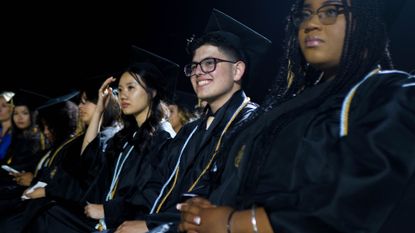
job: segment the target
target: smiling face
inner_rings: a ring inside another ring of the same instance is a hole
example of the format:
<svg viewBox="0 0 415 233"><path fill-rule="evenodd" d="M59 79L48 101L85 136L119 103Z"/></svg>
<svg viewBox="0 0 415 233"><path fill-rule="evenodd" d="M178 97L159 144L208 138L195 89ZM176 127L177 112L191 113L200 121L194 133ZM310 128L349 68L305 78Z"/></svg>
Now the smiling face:
<svg viewBox="0 0 415 233"><path fill-rule="evenodd" d="M225 62L217 62L215 70L209 73L204 73L201 69L199 64L196 68L195 73L191 78L191 83L196 94L199 99L207 101L214 112L214 108L219 108L230 99L230 98L236 91L240 89L240 81L245 68L244 62L239 61L235 63ZM195 50L192 62L197 63L207 58L218 58L223 60L232 61L233 59L227 56L215 46L206 44Z"/></svg>
<svg viewBox="0 0 415 233"><path fill-rule="evenodd" d="M330 5L334 7L328 7L326 13L328 15L336 14L335 9L341 9L343 3L339 0L305 0L301 15L308 15L312 17L300 24L298 33L298 37L301 50L307 62L315 68L319 70L326 71L334 70L339 66L342 54L344 42L346 26L346 21L344 13L339 13L334 23L326 25L321 22L318 15L310 15L323 6Z"/></svg>

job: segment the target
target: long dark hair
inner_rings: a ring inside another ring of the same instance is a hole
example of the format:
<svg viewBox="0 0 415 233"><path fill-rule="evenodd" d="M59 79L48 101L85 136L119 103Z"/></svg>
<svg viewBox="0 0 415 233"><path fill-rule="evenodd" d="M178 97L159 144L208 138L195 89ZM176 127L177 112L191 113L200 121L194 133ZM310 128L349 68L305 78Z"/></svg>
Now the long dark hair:
<svg viewBox="0 0 415 233"><path fill-rule="evenodd" d="M46 124L51 133L53 134L54 140L52 144L55 146L61 144L71 136L72 136L76 133L78 118L78 109L77 105L70 101L64 101L66 102L56 104L39 110L39 113L37 122L42 132Z"/></svg>
<svg viewBox="0 0 415 233"><path fill-rule="evenodd" d="M335 93L340 93L348 90L366 74L373 69L379 64L384 68L389 69L393 67L389 51L389 41L386 24L382 14L382 5L380 0L352 1L351 7L347 0L341 0L347 12L351 12L352 14L345 13L346 21L346 28L345 37L341 61L337 70L336 76L325 93L318 98L309 102L317 104L322 100ZM306 88L316 81L321 72L308 65L299 47L298 35L298 29L294 24L293 19L303 8L303 0L296 0L292 7L289 15L287 18L284 55L281 60L281 67L271 94L267 99L266 106L278 104L291 98L302 89Z"/></svg>
<svg viewBox="0 0 415 233"><path fill-rule="evenodd" d="M129 73L147 93L150 98L150 110L146 120L139 128L133 115L126 115L122 114L122 117L124 125L123 129L115 135L111 143L113 149L109 150L108 153L115 157L117 156L113 153L118 153L121 151L126 139L131 139L133 134L137 131L137 135L134 137L133 142L140 154L145 154L147 148L162 120L166 118L168 109L163 100L166 96L166 87L164 81L164 77L160 71L154 65L147 63L134 63L125 72ZM158 92L156 94L153 98L152 94L154 90Z"/></svg>
<svg viewBox="0 0 415 233"><path fill-rule="evenodd" d="M14 115L15 107L25 106L28 109L29 113L30 124L27 128L23 129L18 128L15 122L12 118L12 138L10 146L8 151L12 156L17 146L23 146L17 142L23 141L27 142L25 146L29 145L33 148L30 148L33 153L35 153L41 149L46 146L42 140L40 129L36 126L36 118L37 112L33 110L27 105L20 104L14 106L13 112L12 116Z"/></svg>

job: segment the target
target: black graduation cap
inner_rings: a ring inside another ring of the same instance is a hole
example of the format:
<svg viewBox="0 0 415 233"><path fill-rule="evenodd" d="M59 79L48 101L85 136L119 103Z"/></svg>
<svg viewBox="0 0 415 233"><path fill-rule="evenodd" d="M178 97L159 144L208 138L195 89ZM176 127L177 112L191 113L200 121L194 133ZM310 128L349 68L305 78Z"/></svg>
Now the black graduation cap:
<svg viewBox="0 0 415 233"><path fill-rule="evenodd" d="M50 98L39 93L28 90L22 89L16 90L16 94L13 98L13 102L14 106L26 106L32 111L34 110L41 105L41 104L50 99Z"/></svg>
<svg viewBox="0 0 415 233"><path fill-rule="evenodd" d="M75 97L79 95L79 91L73 91L69 93L68 94L51 99L50 99L43 104L39 107L38 106L37 110L41 110L54 106L58 104L63 103L70 100Z"/></svg>
<svg viewBox="0 0 415 233"><path fill-rule="evenodd" d="M189 111L194 111L196 106L198 102L198 99L196 95L188 92L180 91L176 90L175 95L174 93L173 100L169 103L177 105L180 107L182 107Z"/></svg>
<svg viewBox="0 0 415 233"><path fill-rule="evenodd" d="M110 73L102 74L94 76L80 80L78 84L77 84L79 92L81 93L85 93L87 97L88 100L94 102L95 104L98 100L98 91L106 79L112 76L112 77L116 77L120 74L119 73L115 72L114 73ZM114 82L112 85L116 85ZM115 86L113 86L113 89L115 89Z"/></svg>
<svg viewBox="0 0 415 233"><path fill-rule="evenodd" d="M228 15L216 9L213 9L211 14L207 25L205 29L205 33L215 33L220 35L233 45L246 56L247 61L248 71L247 78L251 77L254 69L267 52L270 47L272 42L264 36L245 25Z"/></svg>
<svg viewBox="0 0 415 233"><path fill-rule="evenodd" d="M180 66L178 64L156 54L146 50L133 45L132 48L132 55L130 61L130 65L137 63L146 63L151 64L158 68L158 70L164 75L164 80L160 80L160 83L166 93L167 98L170 99L172 98L176 85L176 81Z"/></svg>
<svg viewBox="0 0 415 233"><path fill-rule="evenodd" d="M382 12L385 22L389 29L390 29L395 21L398 17L406 2L406 0L379 0L382 6Z"/></svg>

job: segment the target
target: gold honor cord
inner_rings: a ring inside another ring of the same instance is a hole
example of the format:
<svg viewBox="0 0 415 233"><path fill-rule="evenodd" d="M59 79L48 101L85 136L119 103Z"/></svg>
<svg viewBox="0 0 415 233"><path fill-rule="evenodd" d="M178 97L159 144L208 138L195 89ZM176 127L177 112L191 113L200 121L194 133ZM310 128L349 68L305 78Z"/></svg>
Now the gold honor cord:
<svg viewBox="0 0 415 233"><path fill-rule="evenodd" d="M192 191L197 184L209 168L211 165L220 147L222 139L224 135L230 126L242 110L246 107L250 100L250 98L246 97L243 102L234 113L229 121L223 130L219 139L217 143L216 142L215 150L212 155L211 158L208 163L205 167L202 172L196 180L191 186L188 190L188 192ZM163 205L173 190L176 184L177 178L178 180L179 169L177 169L174 180L173 184L165 196L160 203L155 213L159 213L160 210Z"/></svg>
<svg viewBox="0 0 415 233"><path fill-rule="evenodd" d="M63 148L65 146L83 134L80 134L73 137L74 138L69 139L58 148L53 154L51 158L48 162L46 162L48 167L51 166L51 165L53 161L57 155ZM42 166L38 166L38 167L35 171L34 177L36 177L38 172ZM47 153L40 161L39 163L41 163L46 159L44 158L50 154L48 153Z"/></svg>
<svg viewBox="0 0 415 233"><path fill-rule="evenodd" d="M376 74L380 72L380 68L378 67L372 71L362 80L351 89L344 100L342 106L340 118L340 137L346 136L348 135L349 123L349 116L351 104L356 92L358 87L365 81L369 78Z"/></svg>

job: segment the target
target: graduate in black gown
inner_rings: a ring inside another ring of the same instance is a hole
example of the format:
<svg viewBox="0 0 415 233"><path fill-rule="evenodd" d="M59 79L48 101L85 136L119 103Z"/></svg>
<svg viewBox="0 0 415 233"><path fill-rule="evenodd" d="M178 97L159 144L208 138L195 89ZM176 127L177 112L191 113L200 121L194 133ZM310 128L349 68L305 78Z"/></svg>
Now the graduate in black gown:
<svg viewBox="0 0 415 233"><path fill-rule="evenodd" d="M164 160L150 182L142 193L137 193L130 201L130 206L142 214L150 211L150 215L146 216L138 214L134 217L138 221L125 222L115 232L144 231L165 223L178 223L180 216L175 207L181 200L182 194L189 193L193 195L208 196L211 191L208 177L223 169L222 157L217 156L217 152L227 141L227 133L244 122L257 108L257 104L251 102L242 89L243 79L251 77L247 70L254 72L255 68L254 62L259 62L271 43L268 39L220 11L214 10L207 26L205 34L195 39L189 44L188 49L192 57L191 63L185 66L185 74L190 80L198 98L207 102L204 115L199 119L182 127L175 139L163 152Z"/></svg>
<svg viewBox="0 0 415 233"><path fill-rule="evenodd" d="M22 183L19 176L27 171L33 173L35 169L36 165L47 145L45 138L36 124L35 113L36 115L35 108L47 99L25 91L17 91L12 101L14 106L12 116L12 140L10 146L4 159L0 161L2 165L6 165L18 171L18 173L12 173L4 170L0 170L0 212L5 213L16 205L16 202L20 202L20 196L30 183ZM16 197L13 202L12 197Z"/></svg>
<svg viewBox="0 0 415 233"><path fill-rule="evenodd" d="M74 155L79 155L82 141L77 137L76 133L78 118L78 108L74 103L68 100L78 93L73 93L50 100L39 108L38 122L40 127L51 146L49 150L42 156L33 173L29 171L23 172L19 175L19 183L23 184L28 183L33 186L40 182L48 184L44 189L35 189L29 194L30 187L20 194L26 197L13 207L13 211L9 211L4 218L0 219L0 227L6 232L20 232L25 224L36 214L38 210L51 201L51 198L31 199L39 196L43 196L47 193L51 193L58 192L58 185L56 185L55 175L60 169L60 164L69 162Z"/></svg>
<svg viewBox="0 0 415 233"><path fill-rule="evenodd" d="M79 134L75 144L78 148L76 150L80 152L72 154L58 166L53 181L54 182L44 189L44 195L31 195L32 199L37 198L47 197L59 202L63 202L67 205L80 202L86 191L92 183L100 170L103 158L103 151L106 148L108 139L121 129L119 125L120 117L120 108L115 96L111 95L104 112L101 120L100 118L101 126L94 131L100 135L91 143L85 143L85 135L83 132ZM98 77L83 81L80 88L80 100L78 105L79 109L79 122L82 128L88 127L91 123L93 115L97 106L98 96L98 91L103 81L103 77ZM97 151L99 153L87 153L83 156L81 151L80 144L85 149ZM53 191L50 190L54 185ZM42 191L41 187L38 191Z"/></svg>
<svg viewBox="0 0 415 233"><path fill-rule="evenodd" d="M161 160L159 152L176 133L166 119L168 109L163 100L168 97L178 69L178 65L166 59L140 48L133 47L134 57L133 63L122 74L118 84L118 95L121 106L124 128L111 139L104 155L105 160L101 170L83 198L83 202L73 206L55 206L43 213L31 227L28 232L90 232L96 230L105 230L119 224L118 218L124 214L118 208L123 205L125 199L134 191L138 191L143 188L151 176L154 169ZM116 80L111 77L104 82L99 90L100 95L92 124L96 127L103 110L109 94L113 90L108 86ZM87 133L87 138L93 138L97 129L90 126Z"/></svg>
<svg viewBox="0 0 415 233"><path fill-rule="evenodd" d="M382 0L349 1L299 0L293 5L287 27L285 63L277 80L277 87L266 106L253 124L235 138L235 142L227 151L229 158L227 168L219 179L219 184L208 200L196 198L178 206L182 211L182 221L178 230L199 232L412 232L415 224L413 220L415 161L415 78L404 72L393 70L388 50L387 24L393 5L401 2Z"/></svg>

